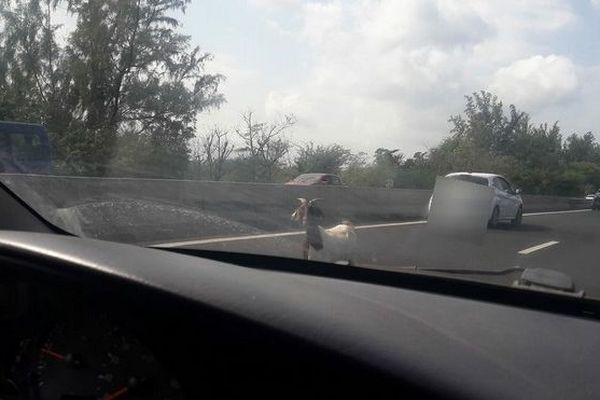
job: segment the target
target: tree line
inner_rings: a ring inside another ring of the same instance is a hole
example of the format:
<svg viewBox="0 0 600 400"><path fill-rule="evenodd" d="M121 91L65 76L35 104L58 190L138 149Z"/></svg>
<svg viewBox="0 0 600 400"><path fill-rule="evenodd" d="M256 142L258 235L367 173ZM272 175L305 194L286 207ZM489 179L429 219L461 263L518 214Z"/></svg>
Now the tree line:
<svg viewBox="0 0 600 400"><path fill-rule="evenodd" d="M512 104L506 110L502 102L493 94L482 91L466 97L464 115L451 116L450 121L452 126L449 136L429 152L428 161L434 172L441 173L452 170L491 171L504 174L527 193L536 194L576 195L595 190L600 187L600 148L593 134L589 132L582 134L573 133L564 137L559 126L558 122L533 124L528 113L519 110Z"/></svg>
<svg viewBox="0 0 600 400"><path fill-rule="evenodd" d="M94 176L120 176L178 178L256 182L284 182L302 173L317 172L337 173L349 185L409 188L431 188L437 176L454 171L486 171L504 174L527 193L577 195L600 188L600 148L592 132L564 136L557 122L534 124L528 114L512 105L506 106L493 94L483 91L466 96L464 112L450 117L449 134L436 146L408 157L398 148L379 148L372 154L356 152L338 144L304 143L292 139L296 117L290 114L271 121L260 120L252 111L244 112L231 128L216 126L205 132L197 132L196 121L203 112L220 106L225 100L218 88L225 76L206 73L205 68L213 57L191 43L190 37L180 33L180 22L172 16L184 11L189 0L0 0L0 119L42 123L48 128L54 151L55 173ZM73 29L61 36L61 26L55 23L57 8L70 15L75 24Z"/></svg>
<svg viewBox="0 0 600 400"><path fill-rule="evenodd" d="M450 131L441 143L425 152L418 152L407 158L399 149L378 148L372 155L354 152L338 144L294 144L283 134L296 123L292 115L281 121L271 124L251 122L253 113L242 114L244 128L232 132L217 128L196 139L196 148L201 149L191 163L191 178L200 179L264 182L282 182L304 173L318 172L339 174L348 185L428 189L433 187L436 177L454 171L491 172L503 174L526 192L532 194L576 195L597 190L600 186L600 147L592 133L574 134L563 137L558 122L533 124L529 114L511 105L507 107L492 93L481 91L465 97L464 113L449 117ZM243 138L245 145L237 150L231 142L234 137ZM256 136L254 147L247 139ZM217 137L219 145L213 146Z"/></svg>

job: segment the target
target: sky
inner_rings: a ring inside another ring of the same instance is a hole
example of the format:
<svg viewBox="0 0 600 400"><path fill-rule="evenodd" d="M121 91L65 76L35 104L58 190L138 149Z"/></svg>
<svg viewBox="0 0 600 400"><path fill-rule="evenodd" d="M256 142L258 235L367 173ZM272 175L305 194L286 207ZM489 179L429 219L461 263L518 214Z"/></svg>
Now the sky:
<svg viewBox="0 0 600 400"><path fill-rule="evenodd" d="M241 112L252 110L263 120L273 120L292 112L299 121L289 136L296 142L337 143L358 151L371 152L379 147L397 148L409 155L435 146L449 131L448 116L462 112L465 94L487 89L497 95L506 104L514 104L531 115L535 123L559 121L563 134L597 132L600 101L600 0L501 0L193 0L182 19L182 30L192 37L192 42L214 56L206 71L224 74L227 78L220 89L228 101L218 109L201 114L197 120L200 131L214 125L232 129L239 125Z"/></svg>

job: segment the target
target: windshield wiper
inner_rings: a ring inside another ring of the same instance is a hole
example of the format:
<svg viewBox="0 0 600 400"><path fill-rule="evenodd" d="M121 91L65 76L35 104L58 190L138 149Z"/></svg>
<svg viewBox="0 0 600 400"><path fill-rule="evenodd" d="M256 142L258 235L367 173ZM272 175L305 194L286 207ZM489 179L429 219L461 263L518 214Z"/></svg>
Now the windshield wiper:
<svg viewBox="0 0 600 400"><path fill-rule="evenodd" d="M513 286L525 289L537 291L555 293L581 298L585 296L584 290L577 290L574 283L569 275L558 271L542 268L526 268L519 279L513 282Z"/></svg>
<svg viewBox="0 0 600 400"><path fill-rule="evenodd" d="M419 272L438 272L443 273L465 275L463 274L484 275L505 275L516 272L521 272L525 271L525 268L519 266L515 266L502 269L467 269L445 268L422 268L416 266L405 268Z"/></svg>
<svg viewBox="0 0 600 400"><path fill-rule="evenodd" d="M578 290L569 275L562 272L544 268L524 268L519 266L515 266L502 269L482 270L484 269L464 269L442 268L420 268L415 266L406 268L404 270L412 270L416 272L432 272L461 275L507 275L516 272L521 272L521 276L513 282L512 286L523 289L565 295L580 298L585 297L585 291L580 289Z"/></svg>

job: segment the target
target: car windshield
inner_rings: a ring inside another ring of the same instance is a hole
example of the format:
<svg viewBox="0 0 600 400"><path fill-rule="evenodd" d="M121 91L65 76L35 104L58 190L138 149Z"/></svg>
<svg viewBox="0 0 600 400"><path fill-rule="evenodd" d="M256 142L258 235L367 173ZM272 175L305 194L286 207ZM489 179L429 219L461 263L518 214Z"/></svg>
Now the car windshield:
<svg viewBox="0 0 600 400"><path fill-rule="evenodd" d="M593 268L600 243L600 200L587 195L600 186L600 145L596 139L597 99L600 88L600 1L376 0L151 0L129 1L87 0L13 0L0 2L0 183L58 230L79 236L161 248L183 248L300 258L352 266L532 288L562 294L600 297L600 277ZM538 269L562 274L573 288L525 279Z"/></svg>

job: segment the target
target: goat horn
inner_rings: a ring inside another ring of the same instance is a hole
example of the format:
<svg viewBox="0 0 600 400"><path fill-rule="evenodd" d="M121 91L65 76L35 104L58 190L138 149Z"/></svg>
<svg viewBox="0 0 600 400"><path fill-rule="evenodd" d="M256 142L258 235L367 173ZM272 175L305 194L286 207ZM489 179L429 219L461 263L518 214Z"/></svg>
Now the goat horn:
<svg viewBox="0 0 600 400"><path fill-rule="evenodd" d="M304 198L297 198L297 200L298 200L303 204L304 204L308 201Z"/></svg>
<svg viewBox="0 0 600 400"><path fill-rule="evenodd" d="M316 198L311 200L310 199L309 204L313 204L313 203L324 199L320 198Z"/></svg>

